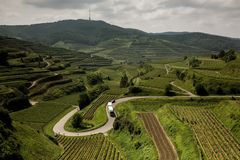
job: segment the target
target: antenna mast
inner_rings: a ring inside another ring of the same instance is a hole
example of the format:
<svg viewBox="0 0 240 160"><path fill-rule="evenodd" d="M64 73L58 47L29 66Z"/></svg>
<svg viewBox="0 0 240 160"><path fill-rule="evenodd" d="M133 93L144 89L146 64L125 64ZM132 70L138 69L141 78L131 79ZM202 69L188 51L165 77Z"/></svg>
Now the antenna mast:
<svg viewBox="0 0 240 160"><path fill-rule="evenodd" d="M89 7L89 21L91 21L91 9Z"/></svg>

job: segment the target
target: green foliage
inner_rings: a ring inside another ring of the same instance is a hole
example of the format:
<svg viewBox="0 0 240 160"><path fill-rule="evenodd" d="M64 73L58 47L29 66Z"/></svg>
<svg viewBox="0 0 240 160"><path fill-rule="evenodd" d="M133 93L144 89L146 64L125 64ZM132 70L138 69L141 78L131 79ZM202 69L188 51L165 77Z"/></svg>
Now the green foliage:
<svg viewBox="0 0 240 160"><path fill-rule="evenodd" d="M177 150L179 159L184 160L195 159L199 159L200 157L199 151L195 140L194 138L194 134L190 128L189 128L176 117L174 115L168 108L169 106L166 105L158 110L157 113L158 117L166 132L175 146Z"/></svg>
<svg viewBox="0 0 240 160"><path fill-rule="evenodd" d="M8 52L5 50L0 50L0 65L7 66L8 64L7 58L8 56Z"/></svg>
<svg viewBox="0 0 240 160"><path fill-rule="evenodd" d="M240 117L239 102L235 101L224 101L220 103L220 104L213 108L213 112L214 112L218 119L220 119L223 123L233 134L239 141L240 137Z"/></svg>
<svg viewBox="0 0 240 160"><path fill-rule="evenodd" d="M14 121L22 122L22 123L26 124L39 131L42 131L43 127L47 124L53 119L66 110L70 108L71 104L72 104L76 103L72 101L76 101L77 97L74 97L74 99L70 99L68 96L66 100L66 98L64 98L59 99L53 101L43 102L37 104L33 107L28 108L23 110L11 113L11 116ZM61 99L62 99L62 103L61 100Z"/></svg>
<svg viewBox="0 0 240 160"><path fill-rule="evenodd" d="M79 98L79 108L82 109L89 105L90 103L91 102L88 94L84 92L85 93L80 93Z"/></svg>
<svg viewBox="0 0 240 160"><path fill-rule="evenodd" d="M178 69L176 71L176 75L178 79L184 81L187 75L187 71L182 71Z"/></svg>
<svg viewBox="0 0 240 160"><path fill-rule="evenodd" d="M129 91L127 92L134 94L141 93L142 91L143 90L139 87L137 87L131 86L130 88L129 86Z"/></svg>
<svg viewBox="0 0 240 160"><path fill-rule="evenodd" d="M72 122L71 123L73 128L80 128L82 125L83 118L81 114L80 113L76 113L76 115L75 113L72 119Z"/></svg>
<svg viewBox="0 0 240 160"><path fill-rule="evenodd" d="M227 52L226 52L223 50L220 51L218 55L211 55L212 60L213 59L217 59L220 58L221 59L227 63L236 59L237 57L236 52L235 54L235 50L232 49L230 50Z"/></svg>
<svg viewBox="0 0 240 160"><path fill-rule="evenodd" d="M194 57L190 59L189 62L189 66L193 68L199 67L202 62Z"/></svg>
<svg viewBox="0 0 240 160"><path fill-rule="evenodd" d="M20 144L19 142L14 135L14 129L12 125L12 121L10 117L8 112L1 107L0 108L0 159L3 160L13 160L11 159L21 160L22 158L19 152L20 152Z"/></svg>
<svg viewBox="0 0 240 160"><path fill-rule="evenodd" d="M222 59L226 62L226 63L236 59L237 57L234 50L229 50L224 56Z"/></svg>
<svg viewBox="0 0 240 160"><path fill-rule="evenodd" d="M13 127L12 126L12 119L11 119L7 110L0 106L0 121L2 121L4 126L4 127L9 128Z"/></svg>
<svg viewBox="0 0 240 160"><path fill-rule="evenodd" d="M14 134L20 144L20 153L24 160L37 160L35 159L47 160L58 159L61 153L61 148L48 139L48 137L47 137L42 134L40 134L30 127L26 125L21 124L16 122L14 122L13 125L16 130ZM10 159L13 160L15 159Z"/></svg>
<svg viewBox="0 0 240 160"><path fill-rule="evenodd" d="M74 83L67 84L60 87L55 87L51 89L48 90L46 94L44 94L43 99L44 100L51 100L62 97L66 95L69 95L73 93L78 93L86 90L86 88L82 82L72 82Z"/></svg>
<svg viewBox="0 0 240 160"><path fill-rule="evenodd" d="M114 123L114 127L115 129L111 131L109 135L111 139L112 139L124 149L122 150L126 153L127 159L136 160L143 160L141 159L148 160L157 159L157 153L154 145L150 137L146 132L143 125L141 124L137 115L134 111L129 108L131 108L130 103L123 103L125 104L120 104L117 108L118 115L122 116L117 118Z"/></svg>
<svg viewBox="0 0 240 160"><path fill-rule="evenodd" d="M129 83L128 85L128 78L125 72L121 78L120 83L120 88L123 88L128 87Z"/></svg>
<svg viewBox="0 0 240 160"><path fill-rule="evenodd" d="M100 73L95 73L97 74L92 73L92 74L87 75L87 83L90 85L95 85L101 83L103 83L103 81L102 77Z"/></svg>
<svg viewBox="0 0 240 160"><path fill-rule="evenodd" d="M102 85L98 85L96 86L92 89L88 91L88 94L91 101L98 97L100 94L107 90L109 90L109 86L108 85L100 84Z"/></svg>
<svg viewBox="0 0 240 160"><path fill-rule="evenodd" d="M204 85L200 84L198 84L195 86L195 90L198 95L203 96L207 96L208 94L207 90L205 89Z"/></svg>
<svg viewBox="0 0 240 160"><path fill-rule="evenodd" d="M173 93L172 84L171 86L170 84L166 86L164 94L167 96L175 96L176 95L174 91Z"/></svg>

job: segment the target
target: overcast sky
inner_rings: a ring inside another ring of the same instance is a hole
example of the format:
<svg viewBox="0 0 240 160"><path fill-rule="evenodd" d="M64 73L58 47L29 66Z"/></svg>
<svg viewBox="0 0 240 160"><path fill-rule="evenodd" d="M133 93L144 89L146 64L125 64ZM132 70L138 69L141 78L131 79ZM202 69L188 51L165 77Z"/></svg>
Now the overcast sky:
<svg viewBox="0 0 240 160"><path fill-rule="evenodd" d="M97 20L103 20L109 23L123 27L140 29L147 32L185 31L192 31L203 32L240 38L240 0L0 0L0 24L29 24L47 22L51 22L66 19L88 19L88 9L91 8L92 14L92 19Z"/></svg>

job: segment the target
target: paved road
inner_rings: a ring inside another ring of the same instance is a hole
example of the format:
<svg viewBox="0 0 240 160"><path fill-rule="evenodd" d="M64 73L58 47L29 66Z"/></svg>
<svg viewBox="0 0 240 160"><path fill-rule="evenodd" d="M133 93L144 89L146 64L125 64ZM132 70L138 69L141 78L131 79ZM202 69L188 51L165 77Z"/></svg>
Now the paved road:
<svg viewBox="0 0 240 160"><path fill-rule="evenodd" d="M113 126L113 125L115 118L110 116L107 111L107 107L106 105L106 110L108 119L107 123L101 127L90 131L82 132L70 132L65 130L64 127L64 126L69 119L76 113L79 111L78 107L74 106L77 107L63 117L61 120L56 123L53 129L54 133L57 134L67 136L84 136L96 134L101 133L105 134L114 127ZM128 97L117 99L115 103L113 103L113 109L117 105L124 102L135 99L154 98L168 98L165 96L143 96L139 97ZM232 96L209 96L207 97L216 98L220 97L225 98L231 98ZM195 97L197 96L193 94L189 94L189 96L176 96L179 97L185 98L190 97ZM240 96L233 96L235 97L240 98Z"/></svg>
<svg viewBox="0 0 240 160"><path fill-rule="evenodd" d="M70 132L65 130L64 127L64 126L69 119L76 113L80 110L77 108L74 109L63 117L54 127L53 130L55 134L58 134L66 136L84 136L96 134L101 133L107 134L106 133L113 128L113 125L115 118L110 116L107 111L107 107L106 105L106 110L108 119L107 123L101 127L90 131L82 132L76 133L78 132ZM117 105L124 102L135 99L148 98L162 98L165 96L143 96L141 97L128 97L119 99L118 98L114 104L113 102L113 108ZM183 96L186 97L190 97L188 96Z"/></svg>

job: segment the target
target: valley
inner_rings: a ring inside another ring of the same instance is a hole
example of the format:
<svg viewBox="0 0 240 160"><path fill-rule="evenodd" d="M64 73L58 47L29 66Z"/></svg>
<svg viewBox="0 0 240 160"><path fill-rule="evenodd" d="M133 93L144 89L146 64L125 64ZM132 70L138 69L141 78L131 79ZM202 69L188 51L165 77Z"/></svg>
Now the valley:
<svg viewBox="0 0 240 160"><path fill-rule="evenodd" d="M223 159L236 160L240 158L240 109L240 62L240 40L200 33L164 34L150 34L137 30L127 29L111 25L101 21L92 21L76 20L42 24L38 26L0 26L0 113L1 141L7 142L0 148L5 154L0 154L0 158L23 160L44 159L48 160L63 159L73 160L82 159L100 160L104 159L111 160L135 160L146 159L153 160L158 159L162 160L179 159L210 160ZM111 116L107 104L110 100L115 114ZM60 33L66 24L65 33L61 38ZM57 28L53 37L50 28ZM37 28L46 25L48 30ZM95 28L94 32L88 28ZM11 133L7 137L5 133Z"/></svg>

